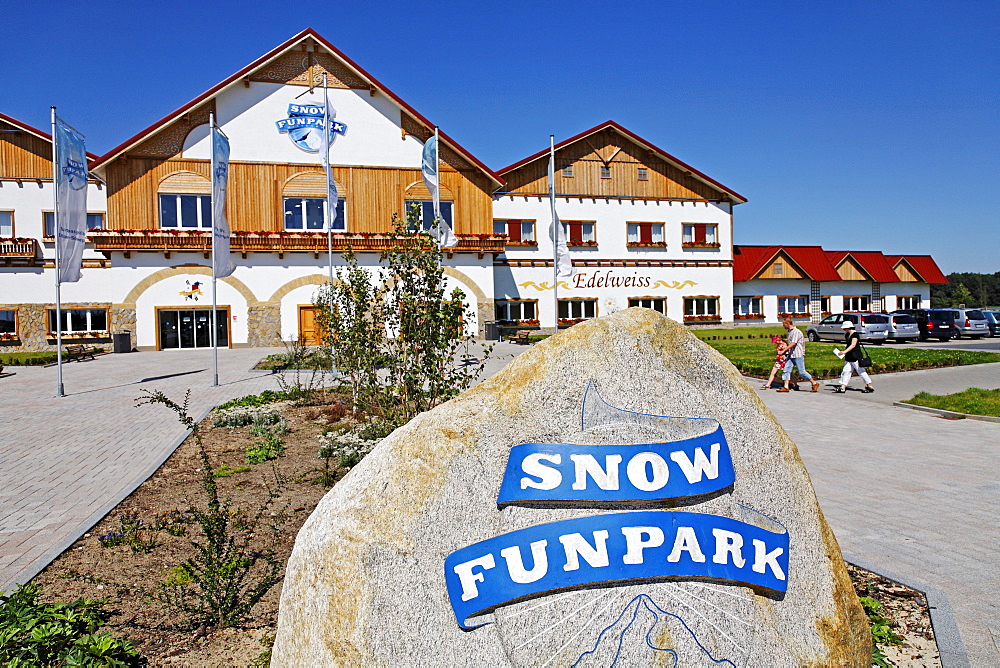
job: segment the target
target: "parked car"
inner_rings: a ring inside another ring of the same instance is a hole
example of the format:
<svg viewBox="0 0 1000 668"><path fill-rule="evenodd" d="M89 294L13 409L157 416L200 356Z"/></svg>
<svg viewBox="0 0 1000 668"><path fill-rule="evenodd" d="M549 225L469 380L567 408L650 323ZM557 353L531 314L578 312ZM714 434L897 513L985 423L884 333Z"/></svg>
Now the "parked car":
<svg viewBox="0 0 1000 668"><path fill-rule="evenodd" d="M990 336L993 337L997 336L1000 329L1000 312L988 311L983 311L983 312L987 319L989 324Z"/></svg>
<svg viewBox="0 0 1000 668"><path fill-rule="evenodd" d="M989 322L982 310L976 309L959 308L953 310L955 314L955 323L958 330L957 338L964 336L968 336L974 339L978 339L989 334Z"/></svg>
<svg viewBox="0 0 1000 668"><path fill-rule="evenodd" d="M887 315L889 330L888 337L896 342L903 342L919 338L920 332L916 319L911 315L900 313L893 313Z"/></svg>
<svg viewBox="0 0 1000 668"><path fill-rule="evenodd" d="M924 341L930 338L936 338L942 341L947 341L956 336L958 332L954 320L954 312L949 309L903 309L895 312L911 315L917 322L920 334L919 339Z"/></svg>
<svg viewBox="0 0 1000 668"><path fill-rule="evenodd" d="M820 322L809 325L807 332L808 339L813 342L825 339L840 341L844 341L844 331L841 324L845 321L850 321L854 323L862 341L873 343L879 345L887 339L889 332L888 317L882 314L868 313L840 313L824 317Z"/></svg>

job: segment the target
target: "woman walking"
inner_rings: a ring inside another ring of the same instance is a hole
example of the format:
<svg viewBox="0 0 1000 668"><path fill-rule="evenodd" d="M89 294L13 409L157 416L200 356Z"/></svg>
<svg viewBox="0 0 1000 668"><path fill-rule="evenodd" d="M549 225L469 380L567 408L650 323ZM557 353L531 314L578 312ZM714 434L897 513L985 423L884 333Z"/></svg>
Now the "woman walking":
<svg viewBox="0 0 1000 668"><path fill-rule="evenodd" d="M870 378L865 369L859 363L862 357L862 349L860 345L860 334L856 333L854 323L850 321L844 321L842 327L845 331L845 341L846 345L843 358L845 362L840 381L840 385L837 389L836 393L845 393L853 372L857 372L867 386L861 392L868 393L874 392Z"/></svg>

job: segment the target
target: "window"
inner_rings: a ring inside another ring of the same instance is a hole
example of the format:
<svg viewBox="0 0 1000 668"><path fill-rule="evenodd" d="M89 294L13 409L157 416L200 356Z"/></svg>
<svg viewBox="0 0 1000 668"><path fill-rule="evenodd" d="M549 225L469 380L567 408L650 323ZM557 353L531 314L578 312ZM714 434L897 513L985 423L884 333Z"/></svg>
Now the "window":
<svg viewBox="0 0 1000 668"><path fill-rule="evenodd" d="M684 300L684 314L685 320L719 320L719 297L686 297Z"/></svg>
<svg viewBox="0 0 1000 668"><path fill-rule="evenodd" d="M515 245L519 244L532 245L536 244L535 231L535 220L494 220L494 234L506 234L508 237L508 244Z"/></svg>
<svg viewBox="0 0 1000 668"><path fill-rule="evenodd" d="M0 335L5 334L16 334L17 330L16 323L16 310L0 310Z"/></svg>
<svg viewBox="0 0 1000 668"><path fill-rule="evenodd" d="M778 296L778 306L779 316L785 316L791 314L808 314L809 308L809 300L808 296Z"/></svg>
<svg viewBox="0 0 1000 668"><path fill-rule="evenodd" d="M641 167L637 169L638 180L643 181L648 180L648 172L647 168Z"/></svg>
<svg viewBox="0 0 1000 668"><path fill-rule="evenodd" d="M505 321L509 322L514 321L537 320L537 300L505 300L496 302L495 313L495 319L499 321Z"/></svg>
<svg viewBox="0 0 1000 668"><path fill-rule="evenodd" d="M60 330L64 333L99 332L107 332L108 326L107 309L82 309L70 308L61 310L62 321ZM57 313L56 309L48 309L48 326L50 332L57 332L56 321Z"/></svg>
<svg viewBox="0 0 1000 668"><path fill-rule="evenodd" d="M284 230L289 231L320 231L325 230L325 224L327 212L327 198L289 197L284 197ZM335 231L346 231L345 204L345 199L338 198L336 217L331 228Z"/></svg>
<svg viewBox="0 0 1000 668"><path fill-rule="evenodd" d="M600 168L600 178L605 179L611 179L611 171L610 166L602 165Z"/></svg>
<svg viewBox="0 0 1000 668"><path fill-rule="evenodd" d="M897 297L897 309L915 309L920 308L920 297L916 295L905 296L901 295Z"/></svg>
<svg viewBox="0 0 1000 668"><path fill-rule="evenodd" d="M779 262L777 262L773 264L772 270L774 274L782 274L783 272L783 263Z"/></svg>
<svg viewBox="0 0 1000 668"><path fill-rule="evenodd" d="M853 311L858 312L868 311L870 307L870 295L857 295L853 296L844 296L844 311L849 312Z"/></svg>
<svg viewBox="0 0 1000 668"><path fill-rule="evenodd" d="M821 311L824 316L830 314L832 310L831 308L830 301L831 300L830 296L822 296L820 300L820 305Z"/></svg>
<svg viewBox="0 0 1000 668"><path fill-rule="evenodd" d="M562 167L562 177L573 177L573 165L572 164Z"/></svg>
<svg viewBox="0 0 1000 668"><path fill-rule="evenodd" d="M0 211L0 238L7 237L14 237L13 215L13 211Z"/></svg>
<svg viewBox="0 0 1000 668"><path fill-rule="evenodd" d="M87 213L87 230L98 230L103 229L104 221L104 213ZM54 222L55 216L53 212L44 212L44 237L54 237L55 222Z"/></svg>
<svg viewBox="0 0 1000 668"><path fill-rule="evenodd" d="M685 223L683 226L683 245L691 247L718 247L717 228L717 224L697 223Z"/></svg>
<svg viewBox="0 0 1000 668"><path fill-rule="evenodd" d="M641 307L654 310L662 314L666 314L666 298L648 297L639 297L635 298L629 298L628 303L629 307Z"/></svg>
<svg viewBox="0 0 1000 668"><path fill-rule="evenodd" d="M596 317L597 307L597 299L560 299L558 302L558 315L560 322L568 320L581 320Z"/></svg>
<svg viewBox="0 0 1000 668"><path fill-rule="evenodd" d="M183 228L212 228L211 195L159 194L160 212L160 229Z"/></svg>
<svg viewBox="0 0 1000 668"><path fill-rule="evenodd" d="M595 222L591 221L563 221L564 234L569 245L596 245Z"/></svg>
<svg viewBox="0 0 1000 668"><path fill-rule="evenodd" d="M405 203L405 209L408 214L414 204L419 207L421 226L423 230L430 230L434 224L433 201L427 201L407 200ZM440 201L440 211L442 219L454 230L454 226L452 214L453 208L453 202L449 201Z"/></svg>
<svg viewBox="0 0 1000 668"><path fill-rule="evenodd" d="M664 233L664 223L627 223L627 239L628 245L661 245L665 246Z"/></svg>
<svg viewBox="0 0 1000 668"><path fill-rule="evenodd" d="M733 301L733 308L734 314L738 319L741 315L745 319L751 317L762 317L763 312L762 307L762 296L742 297L736 296Z"/></svg>

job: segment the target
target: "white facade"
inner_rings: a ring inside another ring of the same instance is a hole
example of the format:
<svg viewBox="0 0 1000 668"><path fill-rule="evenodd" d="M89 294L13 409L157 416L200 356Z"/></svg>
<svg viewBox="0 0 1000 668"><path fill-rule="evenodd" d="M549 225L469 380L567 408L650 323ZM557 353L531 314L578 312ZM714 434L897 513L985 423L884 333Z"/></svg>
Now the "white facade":
<svg viewBox="0 0 1000 668"><path fill-rule="evenodd" d="M596 299L596 315L604 315L629 307L629 299L646 298L666 299L665 315L679 321L685 320L685 297L718 298L718 321L732 321L732 206L726 203L569 197L559 196L556 201L557 214L562 221L593 221L596 246L570 246L569 251L574 264L574 276L559 281L558 299ZM494 220L535 220L535 246L508 246L504 258L495 265L496 300L538 300L536 317L544 328L556 327L556 308L553 296L552 243L549 236L551 210L548 198L535 196L501 195L494 198ZM628 244L629 223L649 223L661 226L665 247L635 247ZM683 225L698 223L716 226L718 248L684 248ZM519 266L532 262L549 262L549 266ZM720 266L695 266L715 262Z"/></svg>

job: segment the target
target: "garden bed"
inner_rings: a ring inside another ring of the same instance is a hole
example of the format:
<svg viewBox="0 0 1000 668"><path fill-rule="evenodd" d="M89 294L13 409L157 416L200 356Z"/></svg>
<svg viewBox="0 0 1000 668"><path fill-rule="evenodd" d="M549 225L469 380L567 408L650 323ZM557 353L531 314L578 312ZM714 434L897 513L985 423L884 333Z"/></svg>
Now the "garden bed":
<svg viewBox="0 0 1000 668"><path fill-rule="evenodd" d="M103 630L131 641L151 665L249 665L263 657L274 634L281 583L275 585L237 628L219 629L185 623L184 616L153 599L161 584L177 574L176 566L193 555L190 539L199 537L195 526L170 519L181 517L189 506L206 506L206 494L202 485L202 464L194 438L188 438L156 473L32 581L43 586L42 601L68 601L81 597L110 599L109 606L117 611ZM281 435L285 451L278 459L255 465L247 465L245 448L261 440L249 434L250 427L210 428L210 418L201 424L204 446L218 476L219 498L252 515L275 488L278 494L264 514L264 526L258 533L266 538L264 546L273 549L283 573L296 533L330 486L310 483L325 462L317 457L320 434L343 413L341 395L321 393L310 406L295 406L288 402L273 404L286 419L289 433ZM114 534L123 535L128 544L108 548L101 544ZM160 411L164 420L173 420L175 416L162 406L145 406L135 410ZM171 535L170 526L183 527L187 535ZM335 478L347 471L334 469ZM141 522L139 531L129 530ZM148 528L159 523L162 530ZM149 540L156 544L146 551Z"/></svg>

